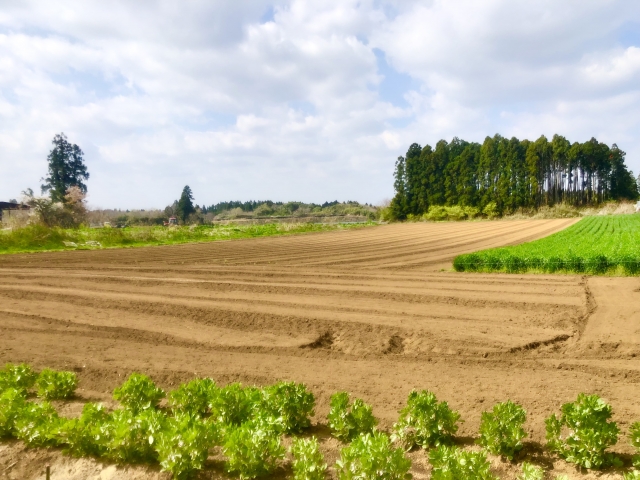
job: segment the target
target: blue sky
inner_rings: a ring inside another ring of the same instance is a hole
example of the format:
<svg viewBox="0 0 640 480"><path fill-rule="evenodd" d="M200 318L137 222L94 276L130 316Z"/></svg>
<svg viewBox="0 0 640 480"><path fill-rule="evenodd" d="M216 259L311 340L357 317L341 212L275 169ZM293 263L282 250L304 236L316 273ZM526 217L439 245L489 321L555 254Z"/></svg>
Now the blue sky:
<svg viewBox="0 0 640 480"><path fill-rule="evenodd" d="M494 133L531 139L560 132L574 142L595 138L626 150L629 167L640 174L640 3L632 0L543 0L321 1L152 1L34 1L4 2L0 11L0 200L19 197L22 189L39 187L53 135L62 131L85 151L89 172L89 203L96 207L139 208L164 207L177 197L185 183L191 186L200 205L233 199L297 200L319 202L336 199L378 203L392 196L393 161L413 143L430 144L456 136L477 142Z"/></svg>

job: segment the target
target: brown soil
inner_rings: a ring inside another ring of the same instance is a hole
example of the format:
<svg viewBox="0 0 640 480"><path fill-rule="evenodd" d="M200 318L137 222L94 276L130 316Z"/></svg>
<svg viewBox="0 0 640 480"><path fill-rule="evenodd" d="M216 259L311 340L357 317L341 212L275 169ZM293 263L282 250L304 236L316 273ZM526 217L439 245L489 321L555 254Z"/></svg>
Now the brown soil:
<svg viewBox="0 0 640 480"><path fill-rule="evenodd" d="M315 434L321 438L330 465L336 460L340 445L328 436L324 423L331 393L344 389L372 404L384 428L390 427L411 389L430 389L461 413L460 443L470 445L477 434L481 412L508 398L521 403L527 409L530 440L522 456L572 478L594 478L540 451L544 440L544 418L581 392L598 393L612 403L623 434L640 416L640 325L639 278L600 278L571 276L458 274L451 272L451 259L457 254L495 246L514 244L548 235L573 223L574 219L427 224L398 224L348 231L178 246L0 256L0 362L29 362L35 366L74 369L80 377L79 400L110 401L110 393L131 371L145 372L166 389L197 376L210 376L220 383L235 381L263 385L282 379L305 382L317 397ZM169 478L153 468L131 467L127 469L62 456L58 451L28 450L19 442L0 444L0 478L41 478L45 462L52 464L52 478ZM423 452L412 452L414 478L428 478L428 466ZM496 474L513 479L519 467L493 458ZM219 478L220 466L214 461L202 478ZM627 456L632 451L623 436L615 450ZM621 478L614 471L597 478ZM70 415L81 407L64 406Z"/></svg>

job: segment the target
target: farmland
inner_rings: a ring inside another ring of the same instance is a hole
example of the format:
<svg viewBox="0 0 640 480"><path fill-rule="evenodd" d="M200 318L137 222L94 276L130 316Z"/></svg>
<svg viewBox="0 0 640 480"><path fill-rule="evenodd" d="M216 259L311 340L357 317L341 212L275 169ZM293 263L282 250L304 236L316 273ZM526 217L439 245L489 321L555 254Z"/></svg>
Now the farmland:
<svg viewBox="0 0 640 480"><path fill-rule="evenodd" d="M342 444L330 435L326 420L332 393L343 390L371 405L382 430L391 428L412 389L430 389L464 419L455 435L460 445L470 445L478 435L481 413L510 398L527 409L526 456L572 478L597 478L595 473L580 473L564 461L539 453L545 441L544 419L582 392L601 394L612 406L621 430L620 442L613 450L624 456L633 452L626 439L630 423L640 420L637 393L640 371L636 359L640 351L636 278L451 273L451 260L459 254L534 240L570 227L576 220L554 220L392 225L315 234L142 248L56 252L0 256L0 362L28 362L38 369L49 367L78 373L77 398L56 406L61 416L79 415L83 404L95 400L117 409L111 394L134 371L145 373L167 392L194 378L210 377L222 386L235 382L266 387L282 380L305 383L317 400L311 428L330 467L339 457ZM40 478L44 463L72 478L169 478L152 467L119 468L84 459L78 461L51 450L27 449L19 442L0 446L0 467L12 478ZM409 452L414 478L429 478L431 466L423 450ZM492 470L502 478L515 478L520 467L491 456ZM213 458L214 475L225 475L217 469L219 457ZM598 478L621 478L609 472Z"/></svg>
<svg viewBox="0 0 640 480"><path fill-rule="evenodd" d="M454 267L457 271L496 272L519 273L531 271L554 273L554 272L599 274L614 273L633 275L640 273L640 215L627 215L586 217L576 224L560 232L542 239L514 246L490 249L457 256L454 261Z"/></svg>

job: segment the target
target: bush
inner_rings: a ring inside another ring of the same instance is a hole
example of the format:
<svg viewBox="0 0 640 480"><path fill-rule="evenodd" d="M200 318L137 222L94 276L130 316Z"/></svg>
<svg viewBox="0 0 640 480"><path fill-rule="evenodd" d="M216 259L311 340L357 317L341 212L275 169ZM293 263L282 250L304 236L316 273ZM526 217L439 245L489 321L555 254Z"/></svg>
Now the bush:
<svg viewBox="0 0 640 480"><path fill-rule="evenodd" d="M272 418L272 422L278 431L284 433L300 432L304 429L310 427L310 416L314 415L315 398L313 394L309 392L304 384L297 384L293 382L281 382L274 385L267 387L263 390L263 398L260 406L261 414Z"/></svg>
<svg viewBox="0 0 640 480"><path fill-rule="evenodd" d="M141 410L138 414L129 409L115 410L111 415L109 420L102 429L106 440L106 456L113 461L120 464L127 463L149 463L157 461L157 454L155 448L155 442L165 423L165 415L154 409Z"/></svg>
<svg viewBox="0 0 640 480"><path fill-rule="evenodd" d="M25 442L28 446L37 447L48 447L57 446L61 443L59 434L60 430L64 423L64 419L60 418L54 408L46 401L39 404L38 403L26 402L25 406L20 410L15 418L14 429L16 438Z"/></svg>
<svg viewBox="0 0 640 480"><path fill-rule="evenodd" d="M214 397L210 399L209 406L211 410L211 415L221 423L238 426L251 419L262 398L262 392L258 389L254 387L243 387L240 383L235 383L226 386L218 391Z"/></svg>
<svg viewBox="0 0 640 480"><path fill-rule="evenodd" d="M339 480L346 480L375 479L394 480L408 479L412 477L408 472L411 466L411 461L405 457L403 450L399 448L394 449L388 436L381 432L375 431L371 433L366 433L359 436L349 445L343 448L341 452L341 458L335 463Z"/></svg>
<svg viewBox="0 0 640 480"><path fill-rule="evenodd" d="M207 413L211 399L217 396L219 389L213 380L207 378L203 379L197 379L182 385L177 389L169 393L169 403L175 413L189 413L202 416Z"/></svg>
<svg viewBox="0 0 640 480"><path fill-rule="evenodd" d="M522 465L522 474L518 476L517 480L544 480L544 472L542 468L531 464L525 461Z"/></svg>
<svg viewBox="0 0 640 480"><path fill-rule="evenodd" d="M211 422L203 420L195 413L181 413L167 420L155 443L155 447L163 470L170 472L177 479L187 478L198 470L202 469L208 457L209 449L215 445L219 438L217 429Z"/></svg>
<svg viewBox="0 0 640 480"><path fill-rule="evenodd" d="M155 408L165 395L164 391L156 386L150 378L142 374L132 373L122 386L114 390L113 398L118 401L126 408L135 413L146 409Z"/></svg>
<svg viewBox="0 0 640 480"><path fill-rule="evenodd" d="M36 381L37 375L28 364L21 364L17 365L9 363L8 362L0 372L0 393L8 389L16 389L25 391L32 387Z"/></svg>
<svg viewBox="0 0 640 480"><path fill-rule="evenodd" d="M429 207L428 212L423 215L424 220L437 221L442 221L446 220L448 216L445 207L441 206L436 206L434 205Z"/></svg>
<svg viewBox="0 0 640 480"><path fill-rule="evenodd" d="M430 451L429 458L432 468L431 480L466 480L470 479L479 480L497 480L497 477L491 474L490 469L490 465L484 453L478 452L463 451L455 447L449 447L444 444Z"/></svg>
<svg viewBox="0 0 640 480"><path fill-rule="evenodd" d="M568 461L588 469L597 469L608 465L620 463L614 456L605 452L608 447L617 443L619 430L616 423L608 421L612 415L612 409L606 402L596 395L586 395L581 392L575 402L564 404L561 409L563 415L558 419L554 414L545 420L546 426L546 435L549 449L557 453ZM562 437L563 428L569 429L567 437Z"/></svg>
<svg viewBox="0 0 640 480"><path fill-rule="evenodd" d="M77 376L74 372L57 371L49 369L43 369L36 381L37 389L37 393L39 397L49 400L60 400L70 398L74 394L78 381Z"/></svg>
<svg viewBox="0 0 640 480"><path fill-rule="evenodd" d="M313 437L308 439L294 438L291 448L293 458L292 468L294 475L294 480L323 480L326 475L327 465L324 461L324 457L320 451L317 438Z"/></svg>
<svg viewBox="0 0 640 480"><path fill-rule="evenodd" d="M106 453L107 445L103 434L106 424L110 418L109 414L101 404L89 403L84 405L82 413L80 417L69 420L63 424L60 430L60 435L62 442L66 444L65 452L77 457L90 456L101 456Z"/></svg>
<svg viewBox="0 0 640 480"><path fill-rule="evenodd" d="M431 392L424 390L419 392L414 390L409 395L407 404L400 412L400 418L394 426L393 440L399 440L405 449L409 450L416 446L427 448L451 442L452 436L456 433L458 428L457 423L460 417L459 413L451 410L446 402L438 402L436 396Z"/></svg>
<svg viewBox="0 0 640 480"><path fill-rule="evenodd" d="M333 435L337 438L343 441L349 441L361 434L368 433L372 433L378 422L372 413L372 407L364 402L360 399L355 399L353 403L349 406L349 394L346 392L337 392L331 396L330 403L330 411L328 415L328 423Z"/></svg>
<svg viewBox="0 0 640 480"><path fill-rule="evenodd" d="M521 406L510 401L496 404L491 412L482 412L479 443L490 452L496 455L500 455L512 461L514 456L522 447L522 440L527 436L522 426L526 420L526 412Z"/></svg>
<svg viewBox="0 0 640 480"><path fill-rule="evenodd" d="M0 438L11 437L14 433L15 421L26 405L26 401L24 397L23 391L13 388L5 389L0 396Z"/></svg>
<svg viewBox="0 0 640 480"><path fill-rule="evenodd" d="M500 213L497 206L496 202L490 202L483 208L482 213L490 219L497 217Z"/></svg>
<svg viewBox="0 0 640 480"><path fill-rule="evenodd" d="M277 468L279 462L284 459L285 451L280 442L280 437L271 431L254 427L248 424L227 431L223 451L227 459L227 471L231 473L237 473L241 479L250 479L270 474Z"/></svg>

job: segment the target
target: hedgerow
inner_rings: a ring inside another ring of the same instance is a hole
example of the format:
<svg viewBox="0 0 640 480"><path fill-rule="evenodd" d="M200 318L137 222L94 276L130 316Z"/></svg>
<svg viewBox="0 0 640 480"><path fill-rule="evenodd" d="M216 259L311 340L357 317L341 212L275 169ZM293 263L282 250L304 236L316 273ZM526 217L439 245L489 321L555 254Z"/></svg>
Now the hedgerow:
<svg viewBox="0 0 640 480"><path fill-rule="evenodd" d="M319 449L318 441L314 436L307 439L297 438L293 440L290 450L293 457L292 468L294 475L294 480L323 480L326 475L327 465L322 454Z"/></svg>
<svg viewBox="0 0 640 480"><path fill-rule="evenodd" d="M521 406L510 401L496 404L491 412L483 412L481 419L479 444L492 453L496 455L500 455L512 461L514 456L523 446L522 441L527 435L523 427L526 420L526 412Z"/></svg>
<svg viewBox="0 0 640 480"><path fill-rule="evenodd" d="M477 452L465 451L453 446L441 445L429 452L429 460L432 466L431 480L466 480L470 479L479 480L497 480L497 477L490 473L490 465L484 452Z"/></svg>
<svg viewBox="0 0 640 480"><path fill-rule="evenodd" d="M364 433L355 438L352 443L342 449L340 458L336 463L336 469L340 480L380 479L391 480L402 480L411 478L409 471L412 461L406 457L402 448L394 448L388 436L384 432L374 431L370 433Z"/></svg>
<svg viewBox="0 0 640 480"><path fill-rule="evenodd" d="M330 411L328 415L328 423L333 435L337 438L344 441L349 441L361 434L374 432L373 431L378 422L372 412L372 407L360 399L355 399L350 405L348 392L337 392L331 396L330 403Z"/></svg>

